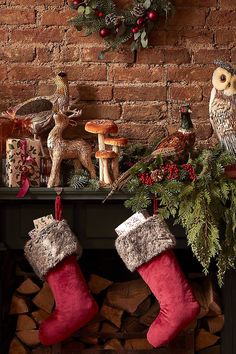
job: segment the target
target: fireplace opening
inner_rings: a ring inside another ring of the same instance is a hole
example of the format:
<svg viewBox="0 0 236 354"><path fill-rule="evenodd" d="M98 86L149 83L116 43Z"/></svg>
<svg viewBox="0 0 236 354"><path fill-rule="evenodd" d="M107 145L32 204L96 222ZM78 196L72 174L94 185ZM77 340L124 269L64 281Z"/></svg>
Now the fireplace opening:
<svg viewBox="0 0 236 354"><path fill-rule="evenodd" d="M58 346L44 347L38 341L38 329L41 322L53 311L54 301L48 285L37 278L24 256L23 251L2 252L1 263L1 287L3 291L1 297L2 320L1 331L2 348L4 354L30 353L34 354L75 353L87 354L104 353L133 353L188 354L221 354L221 333L224 323L224 317L221 298L221 292L217 287L213 268L211 275L206 277L202 274L198 263L193 258L190 250L176 250L175 253L182 268L193 288L195 294L201 306L201 311L198 319L194 321L165 348L154 349L146 340L146 334L149 327L160 311L160 305L147 286L136 272L129 272L115 250L108 250L85 250L79 262L83 273L89 285L91 291L99 306L99 313L92 321Z"/></svg>

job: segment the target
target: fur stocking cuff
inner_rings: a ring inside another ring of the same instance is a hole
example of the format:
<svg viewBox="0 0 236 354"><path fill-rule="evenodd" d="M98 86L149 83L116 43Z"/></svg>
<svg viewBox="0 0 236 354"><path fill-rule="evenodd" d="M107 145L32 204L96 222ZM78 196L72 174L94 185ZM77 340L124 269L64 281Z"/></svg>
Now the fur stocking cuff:
<svg viewBox="0 0 236 354"><path fill-rule="evenodd" d="M53 222L41 229L39 231L35 229L30 231L29 235L31 238L26 244L24 249L25 255L37 275L42 279L44 275L66 257L73 254L81 255L82 250L78 242L76 236L72 232L69 226L65 220L59 221L54 220Z"/></svg>
<svg viewBox="0 0 236 354"><path fill-rule="evenodd" d="M160 217L155 215L144 220L135 227L128 229L126 233L120 233L120 235L115 242L117 251L129 270L134 271L138 267L147 262L157 255L168 249L175 247L175 238L169 230L167 225Z"/></svg>

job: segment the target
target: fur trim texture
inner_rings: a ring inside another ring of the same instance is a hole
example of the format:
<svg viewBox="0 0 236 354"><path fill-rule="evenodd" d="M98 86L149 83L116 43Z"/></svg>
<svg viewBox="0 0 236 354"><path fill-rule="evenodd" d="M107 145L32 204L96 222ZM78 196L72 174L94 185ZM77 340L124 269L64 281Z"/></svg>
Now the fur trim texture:
<svg viewBox="0 0 236 354"><path fill-rule="evenodd" d="M31 238L26 244L24 249L25 255L27 259L33 268L36 274L42 279L47 272L54 267L61 261L66 257L73 254L80 256L82 252L82 248L80 246L76 237L72 232L69 226L65 220L59 221L54 220L50 224L39 230L33 229L35 230L30 231L29 235Z"/></svg>
<svg viewBox="0 0 236 354"><path fill-rule="evenodd" d="M169 229L165 221L161 220L159 216L155 215L148 218L140 224L134 229L128 230L126 234L124 233L120 235L117 239L115 243L117 251L124 262L126 266L130 271L134 271L136 268L149 261L154 257L159 254L166 250L174 247L176 243L175 238Z"/></svg>

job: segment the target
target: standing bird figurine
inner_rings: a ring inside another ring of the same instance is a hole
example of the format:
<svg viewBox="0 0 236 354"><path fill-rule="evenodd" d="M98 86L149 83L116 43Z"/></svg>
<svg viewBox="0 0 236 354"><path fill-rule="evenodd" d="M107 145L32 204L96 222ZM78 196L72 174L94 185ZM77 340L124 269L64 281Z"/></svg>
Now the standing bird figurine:
<svg viewBox="0 0 236 354"><path fill-rule="evenodd" d="M219 61L215 61L215 64L218 66L215 70L212 77L212 82L213 86L210 99L209 108L210 120L213 128L222 146L228 151L236 155L236 70L230 64Z"/></svg>
<svg viewBox="0 0 236 354"><path fill-rule="evenodd" d="M56 76L54 80L56 85L56 89L54 93L50 96L40 96L32 98L19 104L14 107L10 108L5 112L2 113L2 118L8 119L14 121L17 125L24 127L32 134L39 137L45 132L49 131L54 125L53 112L54 114L54 106L57 110L61 110L66 111L69 107L69 86L68 81L67 74L63 72L59 72ZM22 124L17 124L19 122Z"/></svg>
<svg viewBox="0 0 236 354"><path fill-rule="evenodd" d="M113 184L111 191L108 195L104 201L110 197L115 191L119 190L133 177L131 172L134 167L141 162L147 163L156 158L159 154L164 158L170 158L176 161L185 159L189 154L193 148L195 141L195 134L191 118L191 114L192 112L189 105L183 105L180 109L181 116L179 129L165 138L158 144L153 152L149 155L144 158L121 175Z"/></svg>

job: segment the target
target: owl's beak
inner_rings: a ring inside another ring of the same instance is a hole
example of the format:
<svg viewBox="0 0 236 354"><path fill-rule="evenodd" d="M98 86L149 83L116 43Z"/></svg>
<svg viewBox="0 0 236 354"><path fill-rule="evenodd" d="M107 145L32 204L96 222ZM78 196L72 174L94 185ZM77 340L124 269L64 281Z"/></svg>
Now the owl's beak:
<svg viewBox="0 0 236 354"><path fill-rule="evenodd" d="M231 96L236 95L236 89L233 87L231 86L227 88L223 91L224 95L229 96Z"/></svg>
<svg viewBox="0 0 236 354"><path fill-rule="evenodd" d="M236 95L236 75L233 75L231 78L231 79L229 83L225 89L224 88L223 94L227 96L231 96Z"/></svg>

